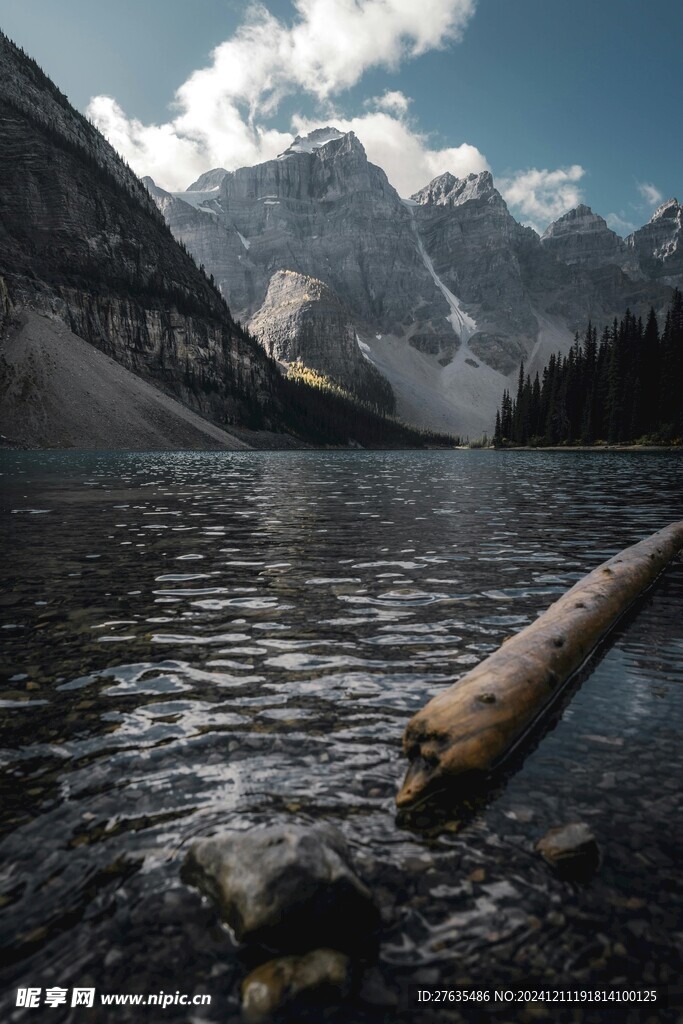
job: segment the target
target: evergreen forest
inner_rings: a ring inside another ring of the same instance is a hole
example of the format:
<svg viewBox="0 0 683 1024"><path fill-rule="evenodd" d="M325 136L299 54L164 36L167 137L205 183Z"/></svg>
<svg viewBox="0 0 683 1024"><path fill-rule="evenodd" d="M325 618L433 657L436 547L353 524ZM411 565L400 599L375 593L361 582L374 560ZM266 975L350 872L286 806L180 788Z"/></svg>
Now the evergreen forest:
<svg viewBox="0 0 683 1024"><path fill-rule="evenodd" d="M652 308L645 324L628 310L619 323L617 319L598 336L597 329L589 322L582 340L577 333L574 345L566 356L552 355L543 373L532 381L521 363L516 396L504 391L500 409L497 413L493 442L498 447L525 445L537 447L567 444L626 443L667 444L680 443L683 438L683 294L676 288L662 327Z"/></svg>

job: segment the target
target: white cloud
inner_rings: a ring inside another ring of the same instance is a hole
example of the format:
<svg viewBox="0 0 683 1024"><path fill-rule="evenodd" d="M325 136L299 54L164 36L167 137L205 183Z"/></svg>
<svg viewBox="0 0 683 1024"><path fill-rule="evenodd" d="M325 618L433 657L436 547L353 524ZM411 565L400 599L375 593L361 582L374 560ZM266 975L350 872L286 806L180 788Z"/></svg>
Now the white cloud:
<svg viewBox="0 0 683 1024"><path fill-rule="evenodd" d="M177 89L175 101L176 116L162 125L146 125L128 117L110 96L93 97L86 112L139 174L149 173L165 188L180 189L208 167L222 165L229 169L271 158L288 145L289 137L271 126L272 118L284 96L304 92L322 104L357 83L368 69L375 67L396 68L401 62L460 39L475 8L476 0L368 0L294 0L295 20L291 26L276 18L260 3L251 4L236 34L213 50L211 65L195 72ZM394 119L399 126L409 101L397 91L380 98L384 111L400 115ZM413 134L414 146L423 137Z"/></svg>
<svg viewBox="0 0 683 1024"><path fill-rule="evenodd" d="M663 196L662 194L653 184L644 182L642 183L638 183L638 191L649 206L654 206L662 202Z"/></svg>
<svg viewBox="0 0 683 1024"><path fill-rule="evenodd" d="M411 99L401 92L397 90L387 91L381 96L373 97L365 101L364 106L393 113L400 117L407 114Z"/></svg>
<svg viewBox="0 0 683 1024"><path fill-rule="evenodd" d="M582 191L578 183L583 177L586 171L580 165L576 164L569 167L552 170L534 168L518 172L511 177L499 179L498 186L507 203L532 226L538 230L546 225L582 202Z"/></svg>
<svg viewBox="0 0 683 1024"><path fill-rule="evenodd" d="M205 171L215 166L224 166L230 169L267 160L282 152L292 141L289 133L250 124L236 112L225 111L226 120L219 138L202 137L199 133L182 132L177 129L177 122L158 125L145 125L135 119L129 119L115 100L105 96L97 96L90 102L87 113L109 141L139 175L151 175L157 184L171 191L181 190Z"/></svg>
<svg viewBox="0 0 683 1024"><path fill-rule="evenodd" d="M324 98L356 83L367 69L377 65L395 69L405 57L415 57L459 38L475 9L475 0L423 0L418 4L413 0L297 0L294 4L300 19L291 30L280 29L280 55L283 59L282 72L287 79L291 75L301 87Z"/></svg>
<svg viewBox="0 0 683 1024"><path fill-rule="evenodd" d="M605 218L606 222L610 228L618 234L624 236L629 234L636 229L636 225L624 217L623 212L619 214L613 212L608 214Z"/></svg>

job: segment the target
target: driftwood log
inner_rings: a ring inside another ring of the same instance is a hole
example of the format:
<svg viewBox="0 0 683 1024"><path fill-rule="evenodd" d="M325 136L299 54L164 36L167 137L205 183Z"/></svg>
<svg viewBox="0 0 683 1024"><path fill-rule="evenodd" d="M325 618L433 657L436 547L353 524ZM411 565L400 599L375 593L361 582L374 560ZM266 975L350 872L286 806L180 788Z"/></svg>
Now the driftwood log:
<svg viewBox="0 0 683 1024"><path fill-rule="evenodd" d="M499 649L414 715L404 732L403 749L411 764L396 799L399 809L414 806L437 791L452 789L464 797L471 784L487 779L556 698L564 683L579 669L605 635L683 547L683 520L618 553L577 583L530 625L503 643Z"/></svg>

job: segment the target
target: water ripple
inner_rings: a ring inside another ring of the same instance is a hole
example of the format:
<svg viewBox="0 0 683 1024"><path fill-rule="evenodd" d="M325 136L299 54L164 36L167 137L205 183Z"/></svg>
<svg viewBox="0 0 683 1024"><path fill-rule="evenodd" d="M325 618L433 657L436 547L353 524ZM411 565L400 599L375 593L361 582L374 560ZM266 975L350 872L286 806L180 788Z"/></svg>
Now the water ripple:
<svg viewBox="0 0 683 1024"><path fill-rule="evenodd" d="M279 452L172 454L22 453L3 455L5 560L1 760L4 771L0 919L14 938L9 983L78 985L86 976L105 991L130 991L131 978L176 990L175 964L183 963L183 987L211 991L225 1021L236 1020L241 961L205 906L178 881L179 862L193 836L285 820L331 820L344 831L363 873L381 901L385 925L379 968L403 1005L412 1007L417 987L511 987L535 974L569 984L574 961L598 934L608 937L606 980L633 972L635 964L671 965L670 923L683 909L676 890L678 847L674 840L683 702L682 567L668 572L634 620L628 620L556 725L499 795L462 830L453 821L436 836L397 828L392 800L405 766L399 742L408 717L536 615L598 561L682 515L683 459L677 454ZM533 843L549 826L580 817L590 821L605 851L603 869L590 888L574 891L551 877L533 853ZM383 1012L365 1008L359 1020L379 1024Z"/></svg>

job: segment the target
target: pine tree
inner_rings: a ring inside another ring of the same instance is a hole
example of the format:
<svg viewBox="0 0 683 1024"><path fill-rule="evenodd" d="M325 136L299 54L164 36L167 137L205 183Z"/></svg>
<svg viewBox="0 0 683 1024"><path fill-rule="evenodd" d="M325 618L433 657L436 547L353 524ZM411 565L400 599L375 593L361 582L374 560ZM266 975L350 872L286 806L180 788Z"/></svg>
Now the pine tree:
<svg viewBox="0 0 683 1024"><path fill-rule="evenodd" d="M496 414L495 427L493 441L495 447L499 447L502 443L502 439L501 416L501 412L497 409Z"/></svg>

